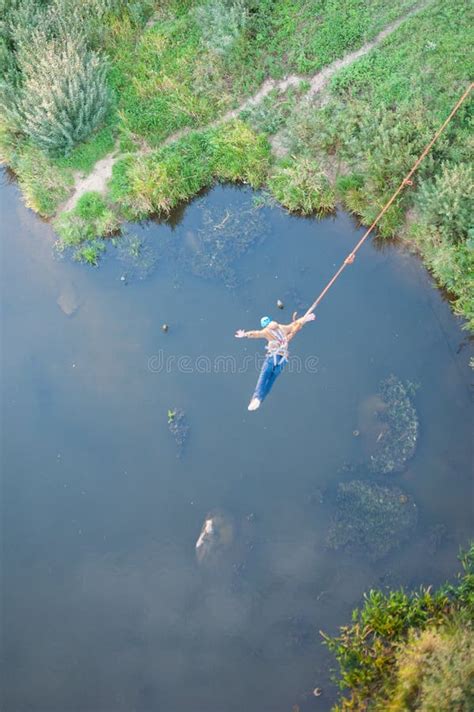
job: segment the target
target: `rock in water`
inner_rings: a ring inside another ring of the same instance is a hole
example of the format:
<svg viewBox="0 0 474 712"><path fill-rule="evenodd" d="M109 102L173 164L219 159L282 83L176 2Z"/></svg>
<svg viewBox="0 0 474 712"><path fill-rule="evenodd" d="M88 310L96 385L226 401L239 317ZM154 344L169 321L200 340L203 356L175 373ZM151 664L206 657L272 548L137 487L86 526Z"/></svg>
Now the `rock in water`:
<svg viewBox="0 0 474 712"><path fill-rule="evenodd" d="M205 520L199 537L196 542L196 554L197 558L200 563L209 563L215 560L219 555L230 547L233 542L234 536L234 529L231 520L221 513L217 512L208 514Z"/></svg>
<svg viewBox="0 0 474 712"><path fill-rule="evenodd" d="M328 535L328 544L332 549L347 548L352 549L363 548L372 560L382 558L409 536L417 521L417 508L411 498L396 487L384 487L369 481L354 480L349 482L339 484L336 499L336 509Z"/></svg>
<svg viewBox="0 0 474 712"><path fill-rule="evenodd" d="M74 315L80 306L80 302L77 295L73 283L68 283L64 285L56 301L61 310L66 316L70 317Z"/></svg>
<svg viewBox="0 0 474 712"><path fill-rule="evenodd" d="M170 431L174 438L178 448L178 458L182 455L185 445L189 435L189 430L190 428L183 410L179 409L168 410L168 426Z"/></svg>

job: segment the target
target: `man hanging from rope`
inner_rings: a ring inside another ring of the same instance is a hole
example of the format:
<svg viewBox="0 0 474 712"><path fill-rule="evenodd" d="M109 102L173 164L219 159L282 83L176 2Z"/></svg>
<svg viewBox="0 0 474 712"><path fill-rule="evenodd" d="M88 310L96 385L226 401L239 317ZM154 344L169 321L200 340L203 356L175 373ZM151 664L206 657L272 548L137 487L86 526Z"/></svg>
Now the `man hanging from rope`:
<svg viewBox="0 0 474 712"><path fill-rule="evenodd" d="M262 338L267 340L266 350L267 354L260 373L254 393L248 407L249 411L257 410L270 391L274 382L283 369L288 359L288 344L302 327L308 322L313 321L316 316L312 313L307 313L297 320L295 313L291 324L280 324L266 316L261 319L261 330L247 331L240 329L235 334L235 338Z"/></svg>

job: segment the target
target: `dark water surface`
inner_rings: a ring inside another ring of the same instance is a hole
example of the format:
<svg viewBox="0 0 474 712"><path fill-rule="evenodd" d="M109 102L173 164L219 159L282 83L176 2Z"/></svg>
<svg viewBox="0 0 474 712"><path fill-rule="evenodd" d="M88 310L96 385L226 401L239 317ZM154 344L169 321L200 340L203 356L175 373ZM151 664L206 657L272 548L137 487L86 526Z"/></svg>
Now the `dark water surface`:
<svg viewBox="0 0 474 712"><path fill-rule="evenodd" d="M320 642L319 629L334 633L370 586L436 584L455 574L457 549L473 534L470 432L471 418L467 337L418 260L395 247L368 245L320 308L317 321L293 341L294 369L282 375L260 412L245 410L257 377L253 356L262 351L262 342L234 340L235 328L257 328L262 313L290 320L292 309L311 301L361 232L345 214L321 222L294 218L273 207L252 208L251 191L219 186L187 207L175 225L134 226L157 268L143 281L134 266L109 257L98 271L52 256L52 231L22 205L16 185L2 186L2 655L3 671L2 712L289 712L296 703L303 710L328 710L335 694L328 677L333 661ZM417 452L402 474L385 476L416 500L419 522L412 537L384 559L372 563L363 552L331 551L326 542L334 491L344 465L367 459L367 400L377 392L379 381L391 374L420 384L414 400L421 423ZM194 544L209 511L219 511L232 529L232 541L208 566L197 563ZM251 247L228 269L214 279L202 278L216 262L201 245L233 237ZM167 410L182 407L191 427L181 459L167 425ZM320 699L310 696L315 685L324 689ZM274 307L278 297L286 302L283 313Z"/></svg>

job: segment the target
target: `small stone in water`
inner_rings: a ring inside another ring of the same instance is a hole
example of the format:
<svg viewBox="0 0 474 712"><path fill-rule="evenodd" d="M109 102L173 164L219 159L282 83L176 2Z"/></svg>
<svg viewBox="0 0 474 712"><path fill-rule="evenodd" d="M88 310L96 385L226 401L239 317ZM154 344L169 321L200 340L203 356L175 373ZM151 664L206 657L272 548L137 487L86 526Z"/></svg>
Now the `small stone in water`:
<svg viewBox="0 0 474 712"><path fill-rule="evenodd" d="M357 430L354 430L352 434L353 434L354 437L358 437L360 435L360 431L356 429Z"/></svg>
<svg viewBox="0 0 474 712"><path fill-rule="evenodd" d="M164 323L161 328L164 333L168 332L169 328L169 325L165 323Z"/></svg>
<svg viewBox="0 0 474 712"><path fill-rule="evenodd" d="M314 687L313 694L316 698L317 697L321 696L322 692L322 689L318 687L316 687L315 689Z"/></svg>
<svg viewBox="0 0 474 712"><path fill-rule="evenodd" d="M277 301L277 306L279 309L283 309L284 307L284 306L283 302L279 299Z"/></svg>

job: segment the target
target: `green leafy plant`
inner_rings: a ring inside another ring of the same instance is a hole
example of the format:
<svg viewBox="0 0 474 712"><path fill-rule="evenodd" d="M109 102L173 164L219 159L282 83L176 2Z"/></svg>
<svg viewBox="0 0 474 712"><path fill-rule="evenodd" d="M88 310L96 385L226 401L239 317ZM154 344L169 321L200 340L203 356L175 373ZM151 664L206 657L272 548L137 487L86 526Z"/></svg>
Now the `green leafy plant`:
<svg viewBox="0 0 474 712"><path fill-rule="evenodd" d="M35 145L54 155L69 153L76 144L85 138L103 121L110 104L110 95L106 82L106 65L96 53L84 47L82 42L70 38L48 40L42 38L37 41L35 54L23 59L22 68L23 81L18 100L9 107L9 115L19 129L28 136Z"/></svg>
<svg viewBox="0 0 474 712"><path fill-rule="evenodd" d="M463 569L455 584L448 584L432 592L431 587L409 594L402 590L385 593L373 589L365 595L363 607L353 612L351 625L340 628L339 635L332 637L322 634L328 647L335 655L339 665L339 687L346 692L332 712L345 712L351 710L372 710L376 712L396 712L444 710L466 712L470 709L474 692L472 682L472 657L465 653L473 646L472 623L474 612L474 544L461 558ZM429 706L429 699L438 699L435 707ZM425 663L420 667L419 655L425 656ZM458 644L462 639L467 648L459 649ZM459 689L452 689L451 684L455 682ZM408 694L409 704L402 699Z"/></svg>
<svg viewBox="0 0 474 712"><path fill-rule="evenodd" d="M276 199L291 212L299 212L304 215L315 213L319 215L325 215L331 213L335 208L335 195L326 177L315 162L303 157L303 158L285 160L278 165L269 180L269 189Z"/></svg>
<svg viewBox="0 0 474 712"><path fill-rule="evenodd" d="M474 167L466 162L455 165L443 164L440 173L430 180L424 180L417 197L417 204L422 220L429 225L433 225L447 242L456 244L466 240L471 230L474 236Z"/></svg>
<svg viewBox="0 0 474 712"><path fill-rule="evenodd" d="M203 4L198 6L195 10L195 17L202 34L203 41L207 48L218 54L225 54L244 31L249 18L246 0L208 0Z"/></svg>

